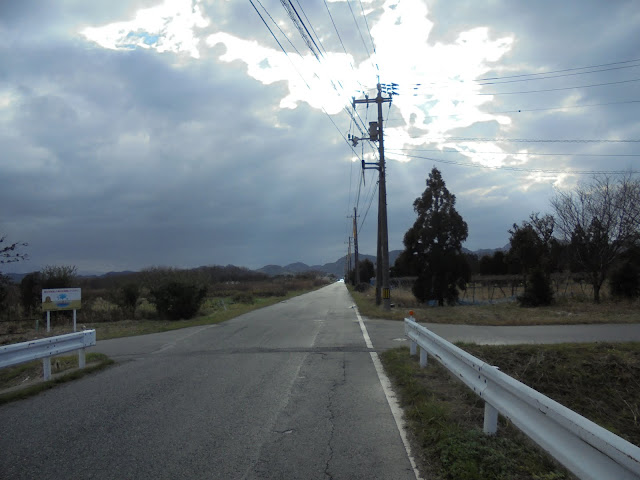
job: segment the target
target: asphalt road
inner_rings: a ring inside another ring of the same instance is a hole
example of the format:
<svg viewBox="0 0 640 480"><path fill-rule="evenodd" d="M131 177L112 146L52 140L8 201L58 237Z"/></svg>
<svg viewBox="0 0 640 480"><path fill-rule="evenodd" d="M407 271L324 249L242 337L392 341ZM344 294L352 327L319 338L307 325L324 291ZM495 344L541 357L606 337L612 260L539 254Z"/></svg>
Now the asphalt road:
<svg viewBox="0 0 640 480"><path fill-rule="evenodd" d="M343 283L334 285L217 325L119 340L99 341L97 348L119 361L114 367L25 400L0 406L0 479L130 479L137 478L170 479L186 478L209 479L411 479L416 478L374 365L349 295Z"/></svg>

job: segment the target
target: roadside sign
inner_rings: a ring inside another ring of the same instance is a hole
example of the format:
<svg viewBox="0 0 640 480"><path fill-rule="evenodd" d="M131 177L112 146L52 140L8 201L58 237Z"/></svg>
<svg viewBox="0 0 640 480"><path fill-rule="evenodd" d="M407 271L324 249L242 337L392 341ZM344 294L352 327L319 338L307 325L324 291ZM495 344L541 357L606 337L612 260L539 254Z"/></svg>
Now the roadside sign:
<svg viewBox="0 0 640 480"><path fill-rule="evenodd" d="M81 288L64 288L60 289L42 289L42 311L76 310L81 308Z"/></svg>

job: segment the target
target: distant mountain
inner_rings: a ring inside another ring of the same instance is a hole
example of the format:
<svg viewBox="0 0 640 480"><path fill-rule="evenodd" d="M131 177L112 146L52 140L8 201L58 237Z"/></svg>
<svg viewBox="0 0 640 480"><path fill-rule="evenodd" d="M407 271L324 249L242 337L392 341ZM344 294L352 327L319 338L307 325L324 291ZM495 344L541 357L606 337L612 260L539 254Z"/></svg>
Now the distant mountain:
<svg viewBox="0 0 640 480"><path fill-rule="evenodd" d="M307 266L309 265L299 262L291 264L286 266L270 265L265 266L257 270L271 276L292 274L301 273L307 271L318 271L328 274L332 274L338 277L343 277L347 260L347 255L333 262L320 265ZM389 257L390 265L394 264L396 259L402 250L389 251ZM359 260L370 259L374 264L376 260L375 256L364 254L359 254Z"/></svg>
<svg viewBox="0 0 640 480"><path fill-rule="evenodd" d="M347 259L346 255L334 262L321 265L316 265L310 266L304 263L300 262L293 263L285 266L271 265L267 265L257 270L270 276L285 275L293 275L307 271L318 271L334 275L338 277L344 276L345 266ZM474 254L480 258L484 256L491 256L497 251L508 252L510 245L508 244L503 247L492 249L480 249L473 251L463 248L463 253ZM390 266L393 266L397 258L402 252L402 250L394 250L389 252L389 260ZM375 256L360 253L359 258L361 260L368 259L375 264L376 260Z"/></svg>
<svg viewBox="0 0 640 480"><path fill-rule="evenodd" d="M301 262L292 263L285 266L273 265L266 265L254 271L257 271L271 276L284 275L294 275L300 273L311 271L315 271L333 275L339 278L343 277L347 260L346 255L333 262L324 264L325 265L314 265L310 266ZM81 272L77 277L84 278L104 278L121 276L125 276L137 272L131 271L125 271L113 272L104 273L104 274L92 272ZM508 252L510 245L508 244L501 248L489 249L481 249L473 251L463 248L463 252L477 255L480 258L488 255L492 255L497 251L501 251ZM27 273L6 273L12 283L20 283ZM394 250L389 252L389 260L390 266L393 266L397 258L402 252L402 250ZM375 256L364 254L360 254L358 259L362 260L367 259L371 261L375 264L376 260ZM240 268L229 265L227 267Z"/></svg>
<svg viewBox="0 0 640 480"><path fill-rule="evenodd" d="M463 253L468 253L475 254L479 258L486 256L492 256L496 251L508 252L510 248L510 244L508 242L504 247L492 249L480 249L473 251L463 248Z"/></svg>

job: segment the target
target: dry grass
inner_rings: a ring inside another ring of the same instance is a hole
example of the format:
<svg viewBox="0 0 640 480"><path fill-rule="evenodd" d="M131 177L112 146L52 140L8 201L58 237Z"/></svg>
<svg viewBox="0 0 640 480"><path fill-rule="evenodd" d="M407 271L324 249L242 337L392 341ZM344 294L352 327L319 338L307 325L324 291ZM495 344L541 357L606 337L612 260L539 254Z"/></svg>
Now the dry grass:
<svg viewBox="0 0 640 480"><path fill-rule="evenodd" d="M386 370L396 387L404 409L417 456L423 463L425 477L435 480L484 480L507 479L554 480L574 478L553 461L505 418L500 417L497 437L487 437L482 434L484 402L437 361L431 361L425 369L419 368L418 357L410 358L407 347L385 351L381 356ZM502 371L636 445L640 445L640 342L623 343L493 346L459 345L465 350L489 363L500 367Z"/></svg>
<svg viewBox="0 0 640 480"><path fill-rule="evenodd" d="M582 344L496 346L460 345L463 349L486 362L499 367L501 371L555 400L636 445L640 444L640 342L629 342L618 344L600 343Z"/></svg>
<svg viewBox="0 0 640 480"><path fill-rule="evenodd" d="M496 436L487 436L482 433L484 402L437 362L431 362L427 368L421 369L415 357L411 359L407 347L385 351L381 356L385 369L395 386L405 413L411 442L424 478L440 480L566 480L574 478L511 424L500 418L498 432Z"/></svg>
<svg viewBox="0 0 640 480"><path fill-rule="evenodd" d="M414 310L414 317L420 322L477 325L541 325L564 324L633 323L640 323L640 303L634 302L604 300L600 305L578 297L560 299L553 306L533 308L521 308L514 301L490 304L431 307L419 304L409 289L401 288L392 290L392 302L395 306L389 311L385 311L380 307L375 305L375 290L372 288L362 294L349 289L361 313L366 317L396 320L404 320L410 310Z"/></svg>
<svg viewBox="0 0 640 480"><path fill-rule="evenodd" d="M32 396L49 389L59 384L71 381L105 368L114 363L109 357L100 353L87 353L86 358L86 368L78 369L78 355L52 357L51 362L53 378L48 381L43 381L43 372L42 361L38 360L0 370L0 405Z"/></svg>
<svg viewBox="0 0 640 480"><path fill-rule="evenodd" d="M260 308L268 306L307 292L308 290L302 291L289 291L281 296L272 296L265 298L252 298L251 303L245 303L235 302L230 298L222 299L208 300L200 311L201 315L192 319L175 321L152 319L88 322L78 322L77 330L95 329L98 340L156 333L189 327L219 323ZM68 320L52 323L51 332L46 332L46 322L39 321L38 331L35 330L35 321L5 322L0 322L0 345L16 343L69 333L72 331L72 323Z"/></svg>

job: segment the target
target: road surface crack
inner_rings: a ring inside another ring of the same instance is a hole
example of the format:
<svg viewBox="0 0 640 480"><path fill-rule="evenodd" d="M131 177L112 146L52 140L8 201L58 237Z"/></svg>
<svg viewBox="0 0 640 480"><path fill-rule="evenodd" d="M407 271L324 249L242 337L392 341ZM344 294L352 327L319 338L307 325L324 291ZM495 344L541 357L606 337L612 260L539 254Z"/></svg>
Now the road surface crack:
<svg viewBox="0 0 640 480"><path fill-rule="evenodd" d="M342 376L334 381L328 393L328 404L327 408L329 413L330 431L328 443L328 448L329 452L325 467L324 474L327 479L332 480L333 476L330 471L330 465L334 455L333 444L335 430L336 410L335 396L338 387L345 385L346 381L346 360L345 355L342 355L341 370Z"/></svg>

